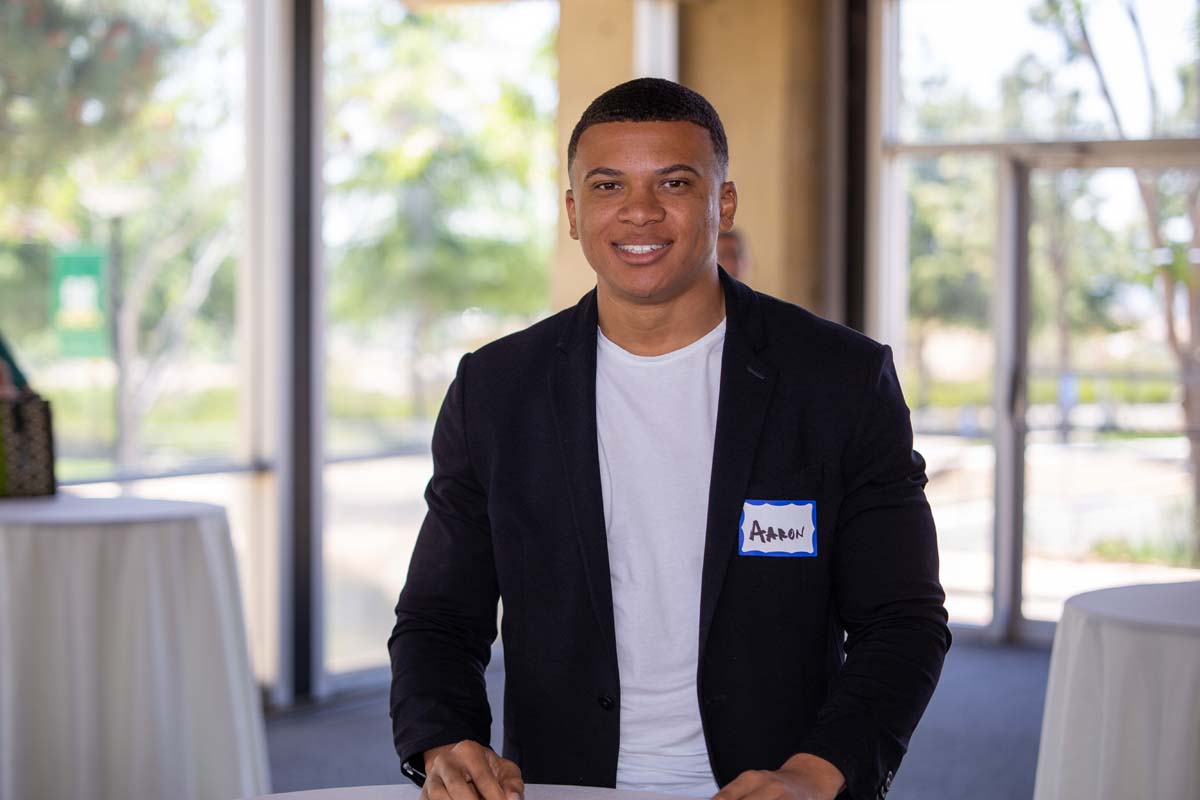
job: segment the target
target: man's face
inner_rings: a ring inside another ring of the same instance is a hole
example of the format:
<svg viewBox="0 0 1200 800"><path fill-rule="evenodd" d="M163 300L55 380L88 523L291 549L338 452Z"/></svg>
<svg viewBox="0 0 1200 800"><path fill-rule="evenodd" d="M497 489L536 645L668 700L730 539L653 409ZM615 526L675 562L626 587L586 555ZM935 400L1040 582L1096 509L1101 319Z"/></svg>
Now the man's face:
<svg viewBox="0 0 1200 800"><path fill-rule="evenodd" d="M631 302L658 303L672 300L701 284L716 268L715 246L718 232L732 227L737 195L733 182L725 181L707 129L686 121L671 122L618 122L597 124L585 130L578 140L566 202L571 236L580 241L586 258L597 274L600 290Z"/></svg>

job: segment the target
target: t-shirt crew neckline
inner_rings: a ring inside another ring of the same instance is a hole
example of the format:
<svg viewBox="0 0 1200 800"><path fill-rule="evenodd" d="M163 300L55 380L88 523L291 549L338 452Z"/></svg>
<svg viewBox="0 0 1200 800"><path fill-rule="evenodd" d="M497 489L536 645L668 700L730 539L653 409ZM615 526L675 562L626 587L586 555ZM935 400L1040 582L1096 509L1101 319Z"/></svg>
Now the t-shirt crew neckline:
<svg viewBox="0 0 1200 800"><path fill-rule="evenodd" d="M715 340L721 338L725 333L727 318L722 316L721 321L710 331L698 339L678 349L654 356L644 356L635 354L623 348L608 338L597 325L598 345L608 353L633 364L640 364L649 365L668 362L685 357L704 348Z"/></svg>

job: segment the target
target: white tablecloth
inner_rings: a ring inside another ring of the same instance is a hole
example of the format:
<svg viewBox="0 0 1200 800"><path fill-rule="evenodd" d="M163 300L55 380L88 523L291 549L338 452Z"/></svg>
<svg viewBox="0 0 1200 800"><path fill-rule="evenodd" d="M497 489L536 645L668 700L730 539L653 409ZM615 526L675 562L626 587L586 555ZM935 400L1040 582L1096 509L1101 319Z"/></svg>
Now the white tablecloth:
<svg viewBox="0 0 1200 800"><path fill-rule="evenodd" d="M418 800L421 791L411 784L399 785L352 787L305 791L262 796L251 800L355 800ZM588 787L528 784L525 793L525 800L678 800L676 796Z"/></svg>
<svg viewBox="0 0 1200 800"><path fill-rule="evenodd" d="M1161 800L1195 800L1200 797L1200 582L1184 583L1136 586L1085 593L1068 599L1057 629L1052 654L1035 787L1035 800L1127 800L1134 797Z"/></svg>
<svg viewBox="0 0 1200 800"><path fill-rule="evenodd" d="M219 506L129 498L102 500L62 495L54 499L0 500L0 798L74 800L223 800L270 791L261 706L249 664L234 558L224 511Z"/></svg>

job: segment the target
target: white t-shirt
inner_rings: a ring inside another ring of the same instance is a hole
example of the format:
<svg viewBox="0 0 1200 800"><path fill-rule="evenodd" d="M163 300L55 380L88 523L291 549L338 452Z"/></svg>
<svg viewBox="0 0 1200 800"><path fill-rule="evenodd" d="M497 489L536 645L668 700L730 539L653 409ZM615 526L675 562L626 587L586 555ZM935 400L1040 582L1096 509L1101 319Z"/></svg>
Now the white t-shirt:
<svg viewBox="0 0 1200 800"><path fill-rule="evenodd" d="M711 798L717 791L702 731L696 684L701 579L725 326L724 319L714 330L682 349L651 358L630 354L598 332L596 404L600 468L611 577L620 685L620 741L616 788Z"/></svg>

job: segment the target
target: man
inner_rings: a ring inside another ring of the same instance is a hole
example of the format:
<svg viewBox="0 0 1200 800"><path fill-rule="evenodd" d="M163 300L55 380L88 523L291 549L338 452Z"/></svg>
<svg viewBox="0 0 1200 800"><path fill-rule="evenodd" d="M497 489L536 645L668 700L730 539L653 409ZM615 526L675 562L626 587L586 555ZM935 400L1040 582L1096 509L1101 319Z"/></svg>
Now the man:
<svg viewBox="0 0 1200 800"><path fill-rule="evenodd" d="M949 639L923 461L912 450L911 428L887 347L743 286L716 266L717 233L732 227L738 196L727 176L728 148L719 116L701 96L667 80L639 79L608 90L585 110L568 145L570 229L597 275L597 286L577 306L462 358L433 436L434 474L426 493L429 510L415 548L391 639L393 740L405 768L430 800L514 800L529 782L605 786L731 800L883 796L936 683ZM506 678L503 757L487 747L490 720L483 675L496 629L497 599L501 599Z"/></svg>

